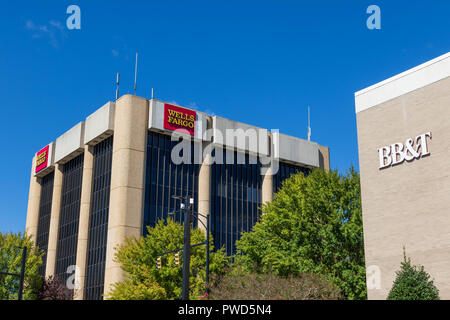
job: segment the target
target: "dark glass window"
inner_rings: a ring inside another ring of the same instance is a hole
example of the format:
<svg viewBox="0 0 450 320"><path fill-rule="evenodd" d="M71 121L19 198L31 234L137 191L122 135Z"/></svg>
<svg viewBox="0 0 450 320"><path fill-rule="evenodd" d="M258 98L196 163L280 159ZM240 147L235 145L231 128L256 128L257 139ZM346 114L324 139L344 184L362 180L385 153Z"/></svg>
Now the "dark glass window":
<svg viewBox="0 0 450 320"><path fill-rule="evenodd" d="M50 221L51 215L52 199L54 179L54 172L52 172L43 177L40 182L41 186L40 202L39 211L38 226L37 230L36 243L37 247L44 252L43 258L43 262L38 271L41 276L45 276L46 267L46 263L48 244Z"/></svg>
<svg viewBox="0 0 450 320"><path fill-rule="evenodd" d="M191 142L191 164L186 164L182 163L177 165L171 161L171 152L174 146L179 143L176 141L171 141L171 136L153 132L149 132L147 142L146 170L143 231L144 235L147 234L147 226L155 226L158 221L167 218L169 212L179 212L180 201L171 198L174 196L190 196L194 198L194 212L197 212L198 204L198 181L199 165L194 163L194 142ZM182 222L183 216L178 213L172 217L177 221ZM194 228L196 225L196 219L194 219Z"/></svg>
<svg viewBox="0 0 450 320"><path fill-rule="evenodd" d="M102 300L104 282L106 253L110 194L111 169L113 142L113 137L109 137L96 145L93 151L94 158L92 188L92 193L90 213L87 262L86 269L85 296L86 300Z"/></svg>
<svg viewBox="0 0 450 320"><path fill-rule="evenodd" d="M67 273L68 267L76 264L76 258L78 234L78 228L80 205L82 180L84 156L83 153L65 164L62 169L63 175L61 201L61 206L59 222L57 250L56 261L55 274L65 285L69 276L74 275Z"/></svg>
<svg viewBox="0 0 450 320"><path fill-rule="evenodd" d="M282 186L283 181L287 179L292 175L301 172L306 176L311 172L311 169L303 167L285 163L281 162L279 162L279 168L278 172L274 175L273 180L273 192L275 193L279 191L279 190Z"/></svg>
<svg viewBox="0 0 450 320"><path fill-rule="evenodd" d="M262 180L260 174L261 164L255 157L234 152L234 164L225 164L227 151L222 151L214 150L213 157L219 152L223 153L224 164L214 163L211 169L211 232L214 238L214 243L216 248L225 247L226 253L230 255L235 253L235 241L240 239L241 233L250 231L253 226L259 219L261 213L259 209L261 205L261 184ZM239 157L245 158L245 163L237 161Z"/></svg>

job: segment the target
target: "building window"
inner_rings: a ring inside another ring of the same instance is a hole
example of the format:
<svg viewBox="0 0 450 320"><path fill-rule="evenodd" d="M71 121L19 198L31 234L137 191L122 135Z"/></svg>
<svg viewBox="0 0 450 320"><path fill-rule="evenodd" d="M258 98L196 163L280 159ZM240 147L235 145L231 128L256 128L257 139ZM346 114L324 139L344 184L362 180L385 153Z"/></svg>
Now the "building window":
<svg viewBox="0 0 450 320"><path fill-rule="evenodd" d="M57 252L56 259L55 274L65 285L69 276L74 274L67 273L70 266L76 266L76 258L78 235L78 227L80 207L81 192L84 156L85 155L81 154L68 162L62 167L63 179L62 184L61 205L58 234Z"/></svg>
<svg viewBox="0 0 450 320"><path fill-rule="evenodd" d="M51 214L52 200L53 189L54 179L54 171L41 178L41 189L38 224L36 240L36 244L38 248L44 252L43 258L43 262L38 271L41 276L45 276L46 266L47 251L48 247L49 231Z"/></svg>
<svg viewBox="0 0 450 320"><path fill-rule="evenodd" d="M107 238L109 210L111 174L111 170L113 143L113 137L109 137L96 145L93 151L94 159L92 187L92 192L89 227L88 248L86 271L85 296L85 300L101 300L104 287L105 265L106 256Z"/></svg>
<svg viewBox="0 0 450 320"><path fill-rule="evenodd" d="M311 169L303 167L285 163L281 162L279 162L279 168L278 172L274 175L273 180L273 193L277 193L282 186L283 181L287 179L292 175L301 172L306 176L311 172Z"/></svg>
<svg viewBox="0 0 450 320"><path fill-rule="evenodd" d="M211 230L214 240L215 248L225 247L226 252L229 256L235 253L235 241L240 239L241 233L250 231L253 226L259 219L261 213L260 209L261 203L261 186L262 178L260 174L261 166L259 159L256 157L234 151L234 164L227 164L226 157L226 151L220 150L223 154L224 164L213 163L211 170ZM238 158L246 160L242 165L237 163ZM215 158L215 151L220 152L216 149L212 154Z"/></svg>
<svg viewBox="0 0 450 320"><path fill-rule="evenodd" d="M191 164L174 164L171 159L171 152L174 146L179 143L176 141L171 141L171 136L153 132L149 132L147 142L146 169L143 232L145 236L147 233L147 226L155 226L158 221L167 218L169 212L178 212L173 217L176 221L183 222L183 218L179 211L180 201L172 198L172 196L190 196L194 198L194 212L197 212L198 204L198 179L199 165L194 164L194 142L191 142ZM194 219L194 228L196 225L196 219Z"/></svg>

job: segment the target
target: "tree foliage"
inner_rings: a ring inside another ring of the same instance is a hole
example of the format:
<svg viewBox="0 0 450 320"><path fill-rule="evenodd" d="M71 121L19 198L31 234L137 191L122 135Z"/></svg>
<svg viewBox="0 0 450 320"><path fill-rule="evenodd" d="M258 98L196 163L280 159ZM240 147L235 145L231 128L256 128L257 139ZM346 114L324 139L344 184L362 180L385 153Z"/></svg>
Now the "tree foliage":
<svg viewBox="0 0 450 320"><path fill-rule="evenodd" d="M262 219L253 228L251 232L245 233L237 243L237 262L243 265L247 270L265 273L270 271L282 276L296 275L300 273L312 273L324 276L341 289L347 299L364 299L366 295L363 237L359 174L352 168L343 176L334 171L313 170L306 178L301 172L285 180L280 190L274 197L273 201L262 206Z"/></svg>
<svg viewBox="0 0 450 320"><path fill-rule="evenodd" d="M30 236L25 236L20 233L15 234L11 233L2 234L0 231L0 272L20 274L22 263L22 249L17 247L27 246L27 251L23 295L23 300L32 300L36 299L38 291L42 284L42 277L38 274L38 269L42 263L43 252L41 252L33 244ZM17 300L19 289L19 277L8 275L0 274L0 300Z"/></svg>
<svg viewBox="0 0 450 320"><path fill-rule="evenodd" d="M139 239L131 238L117 248L115 261L121 263L122 269L127 272L127 277L124 281L114 284L108 298L114 300L137 300L174 299L181 296L182 280L182 251L180 251L180 265L175 265L174 254L169 254L162 257L162 268L157 270L156 261L160 254L183 247L183 225L169 219L165 221L160 220L154 228L148 227L148 235ZM199 246L191 249L190 296L192 300L205 294L206 254L205 246ZM225 269L228 265L228 259L223 249L210 253L210 273L223 274ZM191 245L205 241L205 233L199 229L193 229L191 233ZM213 250L213 243L211 239L210 250Z"/></svg>
<svg viewBox="0 0 450 320"><path fill-rule="evenodd" d="M411 264L411 259L406 257L406 253L404 253L404 260L401 264L401 268L396 274L396 278L393 284L393 286L387 298L389 300L439 300L439 291L434 284L433 280L430 280L430 275L425 271L423 266L415 266Z"/></svg>

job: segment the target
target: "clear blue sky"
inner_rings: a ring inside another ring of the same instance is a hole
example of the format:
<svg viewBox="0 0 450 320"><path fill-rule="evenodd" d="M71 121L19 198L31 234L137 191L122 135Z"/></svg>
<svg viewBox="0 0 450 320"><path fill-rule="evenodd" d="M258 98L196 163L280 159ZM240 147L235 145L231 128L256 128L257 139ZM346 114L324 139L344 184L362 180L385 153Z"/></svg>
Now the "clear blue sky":
<svg viewBox="0 0 450 320"><path fill-rule="evenodd" d="M0 129L4 150L0 162L2 177L0 185L0 231L23 231L25 226L31 161L34 153L114 97L115 93L115 73L121 72L121 93L133 92L134 54L139 51L138 95L149 97L152 87L156 87L156 97L225 117L304 138L307 132L307 104L312 107L312 140L330 147L332 167L344 171L352 165L358 168L357 138L354 105L354 92L450 51L450 2L446 0L420 1L366 1L360 0L332 1L268 0L250 1L137 1L48 0L30 1L4 1L0 9L0 84L2 119ZM66 26L66 9L71 3L81 7L81 30L68 30ZM381 8L381 30L368 30L366 8L374 3Z"/></svg>

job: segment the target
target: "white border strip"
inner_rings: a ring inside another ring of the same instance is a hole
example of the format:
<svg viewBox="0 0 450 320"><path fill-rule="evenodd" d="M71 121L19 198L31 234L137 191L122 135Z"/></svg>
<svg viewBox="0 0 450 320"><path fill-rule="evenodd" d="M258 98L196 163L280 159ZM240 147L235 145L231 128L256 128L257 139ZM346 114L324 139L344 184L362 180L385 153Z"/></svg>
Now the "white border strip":
<svg viewBox="0 0 450 320"><path fill-rule="evenodd" d="M410 92L428 85L448 77L450 76L450 52L390 78L355 93L355 99L356 113L363 111L372 107Z"/></svg>

